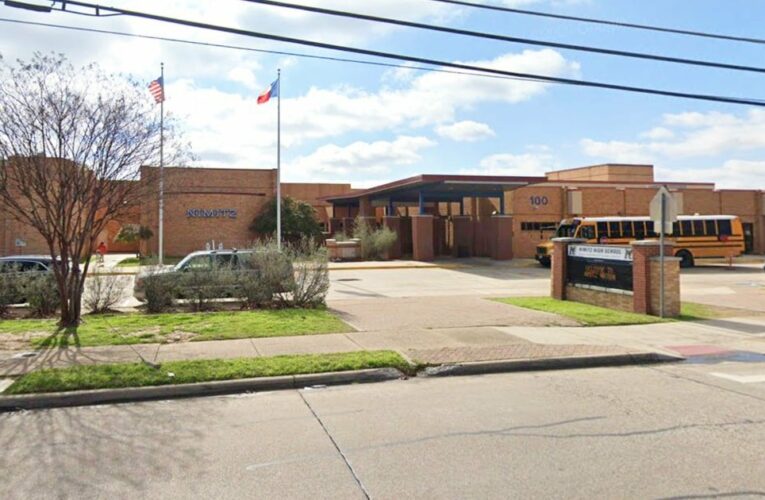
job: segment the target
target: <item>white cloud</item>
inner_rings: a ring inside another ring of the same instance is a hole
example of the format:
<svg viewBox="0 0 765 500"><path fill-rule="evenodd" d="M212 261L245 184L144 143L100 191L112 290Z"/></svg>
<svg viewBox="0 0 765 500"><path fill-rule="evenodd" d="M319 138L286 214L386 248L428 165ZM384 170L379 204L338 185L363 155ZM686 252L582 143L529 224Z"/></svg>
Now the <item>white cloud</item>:
<svg viewBox="0 0 765 500"><path fill-rule="evenodd" d="M703 182L714 182L718 188L756 189L765 186L765 161L732 159L726 161L720 166L707 167L691 166L680 166L676 167L660 166L656 167L656 175L658 179L668 181L685 182L691 180Z"/></svg>
<svg viewBox="0 0 765 500"><path fill-rule="evenodd" d="M399 136L393 141L380 141L368 142L358 141L345 146L330 144L322 146L309 155L302 156L289 163L285 170L292 177L296 180L303 179L311 179L337 175L348 176L376 174L382 174L390 172L392 166L409 165L418 162L421 158L419 153L422 149L435 146L435 142L425 137L419 136Z"/></svg>
<svg viewBox="0 0 765 500"><path fill-rule="evenodd" d="M465 120L448 125L441 125L436 128L436 133L441 136L451 139L458 142L473 142L492 137L496 135L489 125L469 120Z"/></svg>
<svg viewBox="0 0 765 500"><path fill-rule="evenodd" d="M664 127L655 127L640 134L640 137L657 140L674 138L675 133L671 130Z"/></svg>
<svg viewBox="0 0 765 500"><path fill-rule="evenodd" d="M543 176L545 172L559 167L556 159L553 155L545 153L531 153L515 154L503 153L501 154L494 154L483 158L479 164L479 168L464 169L459 172L468 175L498 175L521 176Z"/></svg>
<svg viewBox="0 0 765 500"><path fill-rule="evenodd" d="M664 126L659 134L649 132L645 137L653 140L645 141L600 141L587 138L581 141L582 148L586 155L606 158L610 161L648 162L669 159L710 156L761 149L765 148L765 110L754 109L742 116L714 112L706 113L686 113L663 116Z"/></svg>

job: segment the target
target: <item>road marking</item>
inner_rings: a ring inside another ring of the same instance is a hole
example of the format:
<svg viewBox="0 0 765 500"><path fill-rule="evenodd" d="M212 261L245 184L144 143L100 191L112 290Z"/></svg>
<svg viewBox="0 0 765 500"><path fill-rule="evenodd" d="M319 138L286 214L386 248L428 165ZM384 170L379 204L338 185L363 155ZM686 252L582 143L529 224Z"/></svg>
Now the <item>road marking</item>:
<svg viewBox="0 0 765 500"><path fill-rule="evenodd" d="M710 375L730 380L737 382L746 384L751 383L758 383L765 382L765 375L735 375L723 373L715 372L711 372Z"/></svg>

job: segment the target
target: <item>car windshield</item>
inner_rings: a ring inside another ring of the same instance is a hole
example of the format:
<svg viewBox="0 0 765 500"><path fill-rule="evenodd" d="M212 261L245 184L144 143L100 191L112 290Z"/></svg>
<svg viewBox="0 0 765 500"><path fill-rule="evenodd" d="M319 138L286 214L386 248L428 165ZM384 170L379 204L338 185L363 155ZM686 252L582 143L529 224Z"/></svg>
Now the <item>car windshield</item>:
<svg viewBox="0 0 765 500"><path fill-rule="evenodd" d="M577 226L572 224L561 224L558 228L555 234L556 237L573 237Z"/></svg>

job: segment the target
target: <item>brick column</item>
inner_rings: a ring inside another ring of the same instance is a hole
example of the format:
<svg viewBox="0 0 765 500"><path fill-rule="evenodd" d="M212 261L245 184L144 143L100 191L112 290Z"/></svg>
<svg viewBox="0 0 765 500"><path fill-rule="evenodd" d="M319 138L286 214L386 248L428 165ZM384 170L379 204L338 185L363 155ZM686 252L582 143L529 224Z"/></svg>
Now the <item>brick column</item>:
<svg viewBox="0 0 765 500"><path fill-rule="evenodd" d="M413 255L413 260L424 261L429 261L434 259L433 237L434 223L432 215L417 215L411 217L412 221Z"/></svg>
<svg viewBox="0 0 765 500"><path fill-rule="evenodd" d="M652 279L651 266L651 258L659 256L660 252L660 244L658 240L642 240L631 242L633 253L633 308L634 312L642 314L651 314L651 283ZM673 250L674 243L665 241L665 256L669 257L674 255ZM658 281L658 273L654 279Z"/></svg>
<svg viewBox="0 0 765 500"><path fill-rule="evenodd" d="M512 229L513 217L508 215L495 215L491 217L493 227L494 237L492 244L492 258L496 260L509 260L513 258L512 245Z"/></svg>
<svg viewBox="0 0 765 500"><path fill-rule="evenodd" d="M679 279L680 269L680 258L676 257L669 257L665 256L664 263L664 278L665 282L664 291L664 317L676 317L680 315L681 302L680 297L680 283ZM649 313L656 316L660 315L660 257L650 257L650 294Z"/></svg>
<svg viewBox="0 0 765 500"><path fill-rule="evenodd" d="M459 257L460 248L466 250L466 257L471 257L474 253L474 240L473 219L471 216L463 215L456 216L452 216L453 231L452 254L455 257Z"/></svg>
<svg viewBox="0 0 765 500"><path fill-rule="evenodd" d="M385 216L383 219L383 225L395 233L397 237L389 252L389 258L394 259L402 258L402 246L401 223L401 218L397 216Z"/></svg>
<svg viewBox="0 0 765 500"><path fill-rule="evenodd" d="M567 270L566 268L567 254L567 249L570 244L587 242L583 239L573 238L553 238L553 253L551 263L551 297L558 300L566 300L566 294Z"/></svg>

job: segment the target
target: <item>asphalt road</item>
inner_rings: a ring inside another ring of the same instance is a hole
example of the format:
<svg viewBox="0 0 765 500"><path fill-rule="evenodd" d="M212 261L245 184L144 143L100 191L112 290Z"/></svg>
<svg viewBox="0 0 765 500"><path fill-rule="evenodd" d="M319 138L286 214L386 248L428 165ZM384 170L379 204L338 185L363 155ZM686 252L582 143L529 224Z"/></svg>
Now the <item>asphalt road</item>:
<svg viewBox="0 0 765 500"><path fill-rule="evenodd" d="M0 415L0 498L641 498L764 497L765 489L765 365L761 362L726 362L527 373L399 381L370 385L18 413ZM734 372L739 379L720 377Z"/></svg>

